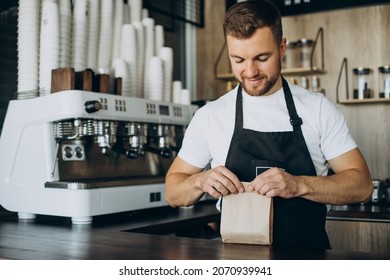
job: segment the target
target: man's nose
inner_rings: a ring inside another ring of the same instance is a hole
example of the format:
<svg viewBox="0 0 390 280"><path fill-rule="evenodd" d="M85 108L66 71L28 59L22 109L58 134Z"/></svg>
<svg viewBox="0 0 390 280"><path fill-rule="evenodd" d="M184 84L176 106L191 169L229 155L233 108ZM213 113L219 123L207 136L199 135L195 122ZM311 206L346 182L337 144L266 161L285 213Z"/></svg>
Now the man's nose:
<svg viewBox="0 0 390 280"><path fill-rule="evenodd" d="M249 77L253 77L257 75L258 74L258 70L255 62L251 61L247 63L245 71L246 72L246 76Z"/></svg>

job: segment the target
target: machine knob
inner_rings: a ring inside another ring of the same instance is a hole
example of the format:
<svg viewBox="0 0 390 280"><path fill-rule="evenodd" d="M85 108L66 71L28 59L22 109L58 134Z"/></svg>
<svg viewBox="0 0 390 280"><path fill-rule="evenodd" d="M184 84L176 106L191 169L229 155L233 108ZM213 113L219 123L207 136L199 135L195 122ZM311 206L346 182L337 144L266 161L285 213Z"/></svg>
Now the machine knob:
<svg viewBox="0 0 390 280"><path fill-rule="evenodd" d="M93 113L99 111L102 107L100 102L95 100L91 100L93 101L86 101L85 104L85 109L87 113Z"/></svg>
<svg viewBox="0 0 390 280"><path fill-rule="evenodd" d="M160 156L164 158L170 158L172 157L172 153L170 149L166 148L162 148L161 150L160 148Z"/></svg>
<svg viewBox="0 0 390 280"><path fill-rule="evenodd" d="M126 156L126 157L130 159L134 159L138 158L138 154L137 150L133 149L130 149L128 150L122 147L117 145L113 145L111 149L115 152Z"/></svg>
<svg viewBox="0 0 390 280"><path fill-rule="evenodd" d="M137 150L131 149L126 151L126 156L130 159L134 159L138 158L138 154Z"/></svg>

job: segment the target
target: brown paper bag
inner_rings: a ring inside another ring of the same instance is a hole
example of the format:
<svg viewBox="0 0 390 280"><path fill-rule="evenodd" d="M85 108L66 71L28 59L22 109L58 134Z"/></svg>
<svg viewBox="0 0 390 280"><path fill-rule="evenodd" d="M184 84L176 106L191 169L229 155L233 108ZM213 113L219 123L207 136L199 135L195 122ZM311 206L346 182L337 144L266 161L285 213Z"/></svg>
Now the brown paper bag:
<svg viewBox="0 0 390 280"><path fill-rule="evenodd" d="M271 245L273 233L272 231L273 225L273 207L272 198L270 198L248 190L248 183L244 182L245 192L223 196L221 214L221 229L220 227L222 241L226 243L237 243L252 244Z"/></svg>

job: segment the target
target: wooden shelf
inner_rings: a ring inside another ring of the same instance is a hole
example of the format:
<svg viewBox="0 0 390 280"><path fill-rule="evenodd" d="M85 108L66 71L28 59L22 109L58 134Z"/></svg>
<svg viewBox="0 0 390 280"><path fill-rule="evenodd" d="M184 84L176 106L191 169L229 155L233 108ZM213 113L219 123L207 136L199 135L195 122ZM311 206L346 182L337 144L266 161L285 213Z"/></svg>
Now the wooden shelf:
<svg viewBox="0 0 390 280"><path fill-rule="evenodd" d="M339 100L338 103L346 105L357 104L364 104L381 103L390 103L390 98L368 98L366 99L355 99L343 100Z"/></svg>
<svg viewBox="0 0 390 280"><path fill-rule="evenodd" d="M390 103L390 98L376 98L354 99L348 99L348 94L343 95L345 99L340 99L339 91L339 87L341 80L341 78L344 71L345 73L345 85L346 91L347 93L349 92L348 81L348 62L347 58L344 58L341 65L338 78L336 89L336 97L337 103L345 105L369 104L383 104Z"/></svg>
<svg viewBox="0 0 390 280"><path fill-rule="evenodd" d="M310 67L300 68L296 68L282 69L282 74L286 76L297 76L316 75L316 74L320 75L326 73L324 66L324 48L323 29L324 28L320 27L316 35L314 42L315 42L312 48L310 58ZM218 68L220 62L223 57L223 55L226 51L227 46L225 41L217 57L217 59L214 65L214 74L215 78L221 80L230 81L235 80L233 73L229 73L230 69L225 69L226 73L219 73ZM316 47L319 42L320 44L321 60L319 64L320 67L314 65L313 60L313 56L315 52Z"/></svg>
<svg viewBox="0 0 390 280"><path fill-rule="evenodd" d="M306 68L296 68L286 69L282 69L282 74L287 75L293 76L294 75L311 75L320 74L324 74L327 72L323 70L318 68L319 67L314 67L312 68L308 67Z"/></svg>

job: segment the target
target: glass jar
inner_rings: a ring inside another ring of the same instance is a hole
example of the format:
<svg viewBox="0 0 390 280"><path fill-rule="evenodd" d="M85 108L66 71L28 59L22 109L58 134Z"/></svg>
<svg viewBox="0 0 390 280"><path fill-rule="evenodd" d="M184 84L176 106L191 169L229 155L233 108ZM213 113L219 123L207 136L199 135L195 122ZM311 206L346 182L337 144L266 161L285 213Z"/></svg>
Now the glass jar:
<svg viewBox="0 0 390 280"><path fill-rule="evenodd" d="M309 89L309 82L307 77L305 76L301 76L300 79L300 86L306 89Z"/></svg>
<svg viewBox="0 0 390 280"><path fill-rule="evenodd" d="M360 99L371 98L373 97L372 82L372 70L369 68L359 67L353 69L354 78L353 97L355 99Z"/></svg>
<svg viewBox="0 0 390 280"><path fill-rule="evenodd" d="M382 66L378 68L379 72L379 88L378 86L379 93L379 97L382 98L390 98L390 65L385 65L387 66Z"/></svg>
<svg viewBox="0 0 390 280"><path fill-rule="evenodd" d="M313 49L314 44L314 40L303 38L297 42L297 43L299 51L300 65L300 67L306 68L310 68L311 66L311 56ZM313 56L313 67L315 64L315 56Z"/></svg>
<svg viewBox="0 0 390 280"><path fill-rule="evenodd" d="M285 55L283 60L285 69L290 69L298 67L298 62L297 43L288 41L286 44L286 46Z"/></svg>
<svg viewBox="0 0 390 280"><path fill-rule="evenodd" d="M311 91L316 92L320 92L320 79L317 75L313 75L311 78Z"/></svg>

